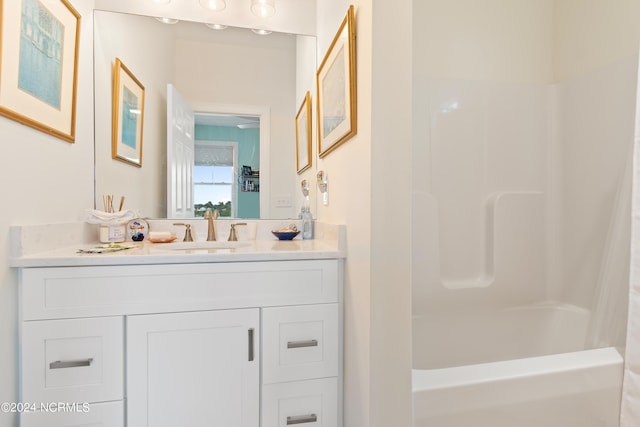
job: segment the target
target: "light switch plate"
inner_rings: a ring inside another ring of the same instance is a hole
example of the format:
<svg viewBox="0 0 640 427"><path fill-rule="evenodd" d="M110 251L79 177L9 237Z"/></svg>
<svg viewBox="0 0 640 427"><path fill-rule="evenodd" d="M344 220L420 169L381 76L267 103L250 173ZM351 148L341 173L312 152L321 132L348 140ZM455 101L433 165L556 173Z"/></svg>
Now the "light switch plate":
<svg viewBox="0 0 640 427"><path fill-rule="evenodd" d="M275 199L275 207L278 208L287 208L291 207L291 196L289 195L277 195Z"/></svg>

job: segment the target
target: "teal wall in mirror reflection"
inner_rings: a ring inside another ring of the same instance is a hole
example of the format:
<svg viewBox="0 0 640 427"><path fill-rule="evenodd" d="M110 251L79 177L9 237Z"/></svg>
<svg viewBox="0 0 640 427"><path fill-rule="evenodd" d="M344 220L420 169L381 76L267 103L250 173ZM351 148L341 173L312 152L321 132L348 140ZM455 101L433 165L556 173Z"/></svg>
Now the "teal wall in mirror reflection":
<svg viewBox="0 0 640 427"><path fill-rule="evenodd" d="M250 166L253 171L259 171L260 153L260 147L259 128L242 129L237 127L202 125L195 125L195 141L221 141L236 142L238 146L237 161L235 176L236 182L237 217L242 218L260 218L259 177L253 177L249 180L253 182L253 190L247 192L248 188L243 188L242 178L238 175L242 173L242 166Z"/></svg>

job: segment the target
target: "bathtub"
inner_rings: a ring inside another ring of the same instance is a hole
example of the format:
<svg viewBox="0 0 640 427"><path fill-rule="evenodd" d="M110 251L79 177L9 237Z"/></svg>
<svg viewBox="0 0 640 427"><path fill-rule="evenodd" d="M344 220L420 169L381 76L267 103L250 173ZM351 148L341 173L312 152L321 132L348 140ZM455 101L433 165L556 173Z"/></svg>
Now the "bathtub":
<svg viewBox="0 0 640 427"><path fill-rule="evenodd" d="M618 427L623 358L614 347L586 350L582 350L588 329L589 312L577 307L558 304L539 304L500 310L465 310L455 315L451 313L428 316L415 316L413 321L414 347L413 393L414 427Z"/></svg>

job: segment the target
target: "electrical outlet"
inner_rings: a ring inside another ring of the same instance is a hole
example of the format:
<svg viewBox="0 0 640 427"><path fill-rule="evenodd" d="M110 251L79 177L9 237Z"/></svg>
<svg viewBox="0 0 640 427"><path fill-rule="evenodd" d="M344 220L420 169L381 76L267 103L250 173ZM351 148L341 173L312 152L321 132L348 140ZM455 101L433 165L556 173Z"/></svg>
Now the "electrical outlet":
<svg viewBox="0 0 640 427"><path fill-rule="evenodd" d="M277 195L275 199L275 207L278 208L287 208L291 207L291 199L290 195Z"/></svg>

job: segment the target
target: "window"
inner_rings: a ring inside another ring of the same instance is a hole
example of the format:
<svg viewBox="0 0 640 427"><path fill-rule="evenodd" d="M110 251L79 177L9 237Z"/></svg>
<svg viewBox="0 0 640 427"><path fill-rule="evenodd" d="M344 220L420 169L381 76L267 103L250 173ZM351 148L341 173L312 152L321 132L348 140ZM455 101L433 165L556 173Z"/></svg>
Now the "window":
<svg viewBox="0 0 640 427"><path fill-rule="evenodd" d="M194 173L193 177L194 185L194 211L196 216L203 216L207 209L218 209L220 216L225 217L235 217L237 212L235 184L235 170L237 162L237 143L230 142L196 141L195 146Z"/></svg>

